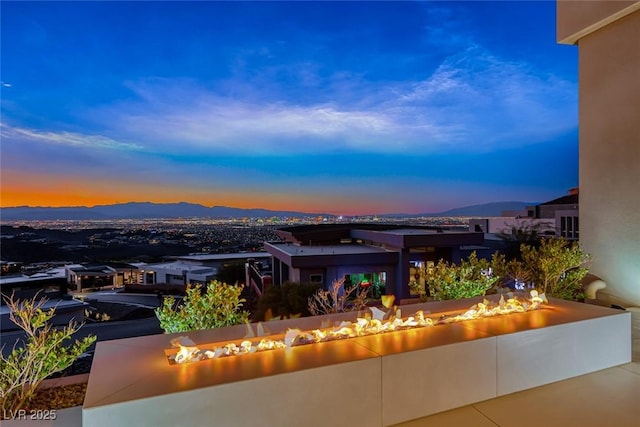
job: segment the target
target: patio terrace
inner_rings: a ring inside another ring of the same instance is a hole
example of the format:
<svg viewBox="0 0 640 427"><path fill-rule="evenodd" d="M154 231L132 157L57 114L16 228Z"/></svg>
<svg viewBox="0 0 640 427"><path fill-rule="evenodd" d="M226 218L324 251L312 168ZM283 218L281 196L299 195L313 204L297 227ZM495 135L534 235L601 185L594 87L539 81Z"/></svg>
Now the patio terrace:
<svg viewBox="0 0 640 427"><path fill-rule="evenodd" d="M640 408L637 404L637 398L640 394L640 309L631 309L632 362L587 374L468 405L455 409L401 423L395 425L404 427L431 426L498 426L503 427L538 426L542 423L551 426L591 426L614 425L624 427L637 425L637 421L640 417ZM22 421L3 421L3 426L49 426L82 427L82 406L58 411L56 421L36 421L29 423ZM246 401L247 408L251 408L251 403Z"/></svg>

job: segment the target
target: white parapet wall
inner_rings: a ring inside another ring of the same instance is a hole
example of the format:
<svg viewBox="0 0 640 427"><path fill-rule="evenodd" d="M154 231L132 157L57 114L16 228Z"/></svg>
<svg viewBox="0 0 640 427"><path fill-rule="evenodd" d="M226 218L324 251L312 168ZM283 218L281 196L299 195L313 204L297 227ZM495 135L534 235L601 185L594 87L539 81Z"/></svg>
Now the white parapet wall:
<svg viewBox="0 0 640 427"><path fill-rule="evenodd" d="M387 426L522 390L626 363L631 360L631 313L598 306L553 300L542 310L401 331L177 365L170 365L164 351L170 347L169 341L180 334L160 335L101 342L97 345L83 409L83 427L152 425L156 426L199 425L233 426L248 425L273 426L303 426L352 425ZM200 345L242 340L248 333L257 334L256 324L188 333L189 337ZM354 313L272 322L265 325L273 335L290 328L310 329L332 325L338 320L355 319ZM403 315L410 315L419 309L437 313L469 307L475 300L402 306Z"/></svg>

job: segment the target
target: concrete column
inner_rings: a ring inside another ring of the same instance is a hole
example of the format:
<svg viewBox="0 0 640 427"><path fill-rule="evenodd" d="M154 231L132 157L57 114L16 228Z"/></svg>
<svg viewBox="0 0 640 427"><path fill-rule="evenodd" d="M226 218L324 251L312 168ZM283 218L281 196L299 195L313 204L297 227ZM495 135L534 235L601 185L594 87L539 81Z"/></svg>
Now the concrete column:
<svg viewBox="0 0 640 427"><path fill-rule="evenodd" d="M409 273L410 267L409 263L410 259L410 254L408 249L403 248L398 255L398 263L395 276L395 282L392 288L389 284L389 290L392 289L397 301L411 297L410 296L410 291L408 286L409 280Z"/></svg>

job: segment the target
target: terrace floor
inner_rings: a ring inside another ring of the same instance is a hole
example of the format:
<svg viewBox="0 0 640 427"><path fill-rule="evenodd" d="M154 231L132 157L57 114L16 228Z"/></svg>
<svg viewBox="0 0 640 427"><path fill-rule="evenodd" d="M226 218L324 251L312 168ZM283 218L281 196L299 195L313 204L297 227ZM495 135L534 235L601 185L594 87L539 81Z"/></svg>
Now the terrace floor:
<svg viewBox="0 0 640 427"><path fill-rule="evenodd" d="M455 427L459 426L480 427L538 427L542 425L549 427L555 426L570 427L574 426L587 427L615 426L620 427L634 427L640 424L640 308L632 313L632 362L627 364L489 400L399 424L394 427Z"/></svg>

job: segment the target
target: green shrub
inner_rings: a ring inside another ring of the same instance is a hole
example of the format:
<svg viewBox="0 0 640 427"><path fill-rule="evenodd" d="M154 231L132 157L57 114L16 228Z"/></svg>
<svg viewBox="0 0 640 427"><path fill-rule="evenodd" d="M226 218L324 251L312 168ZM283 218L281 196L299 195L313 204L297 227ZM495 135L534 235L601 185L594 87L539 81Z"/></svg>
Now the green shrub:
<svg viewBox="0 0 640 427"><path fill-rule="evenodd" d="M584 265L589 261L590 256L584 253L577 242L570 242L561 238L553 238L549 239L542 239L538 248L524 244L521 246L522 262L526 275L526 279L532 283L541 294L545 292L546 296L570 300L580 300L584 298L582 287L582 280L588 272L588 268Z"/></svg>
<svg viewBox="0 0 640 427"><path fill-rule="evenodd" d="M320 284L286 282L279 286L272 286L268 287L258 300L257 309L254 315L254 320L259 321L270 320L266 317L283 318L297 317L300 316L305 317L311 315L308 309L307 304L309 297L322 287Z"/></svg>
<svg viewBox="0 0 640 427"><path fill-rule="evenodd" d="M507 257L503 254L496 253L493 254L492 263L492 267L495 275L499 277L497 285L506 289L511 284L516 283L522 285L531 282L531 273L521 260L514 258L507 261Z"/></svg>
<svg viewBox="0 0 640 427"><path fill-rule="evenodd" d="M187 331L209 329L239 324L248 322L249 312L239 310L245 300L240 297L243 287L241 286L230 285L214 280L208 284L204 293L201 285L187 286L186 293L181 302L177 302L174 296L165 297L161 306L156 309L155 313L159 320L161 328L167 333L183 332Z"/></svg>
<svg viewBox="0 0 640 427"><path fill-rule="evenodd" d="M46 298L37 299L14 300L13 294L11 298L4 298L10 311L10 319L27 334L24 346L15 345L10 354L6 357L0 353L0 404L3 416L14 413L29 402L41 382L53 373L63 370L72 365L74 361L90 347L97 337L90 335L71 344L71 337L82 325L71 320L67 326L60 328L55 328L49 323L55 314L55 309L43 310L43 305L47 302Z"/></svg>
<svg viewBox="0 0 640 427"><path fill-rule="evenodd" d="M420 286L418 282L413 280L409 283L410 289L419 295L421 300L427 300L427 290L432 299L439 300L460 299L483 295L496 283L499 277L493 273L493 260L478 259L475 250L467 260L462 260L460 264L450 263L442 259L433 267L432 271L427 271L424 267L417 273L425 278L425 286Z"/></svg>

